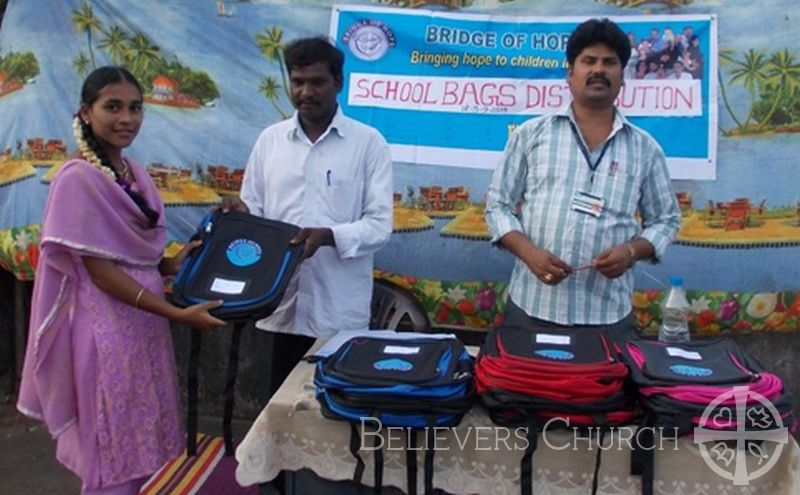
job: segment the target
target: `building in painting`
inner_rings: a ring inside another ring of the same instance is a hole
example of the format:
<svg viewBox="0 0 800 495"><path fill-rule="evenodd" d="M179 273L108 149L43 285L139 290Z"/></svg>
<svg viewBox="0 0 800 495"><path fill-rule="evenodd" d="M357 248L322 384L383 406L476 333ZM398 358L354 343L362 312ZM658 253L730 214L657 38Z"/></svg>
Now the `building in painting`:
<svg viewBox="0 0 800 495"><path fill-rule="evenodd" d="M153 89L152 98L157 101L173 101L178 93L178 82L163 75L160 75L153 79L152 84Z"/></svg>
<svg viewBox="0 0 800 495"><path fill-rule="evenodd" d="M27 144L25 156L32 159L41 160L63 159L66 155L67 148L63 140L57 139L51 139L45 142L44 138L40 137L35 137L27 140Z"/></svg>

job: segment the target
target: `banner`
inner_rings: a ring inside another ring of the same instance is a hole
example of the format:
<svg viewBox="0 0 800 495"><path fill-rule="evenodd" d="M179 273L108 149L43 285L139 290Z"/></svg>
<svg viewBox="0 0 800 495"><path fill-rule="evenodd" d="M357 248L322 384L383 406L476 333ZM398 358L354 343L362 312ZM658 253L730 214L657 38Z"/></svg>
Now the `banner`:
<svg viewBox="0 0 800 495"><path fill-rule="evenodd" d="M338 5L332 12L331 35L347 55L341 104L346 114L377 127L391 144L394 161L424 164L490 169L496 165L511 129L528 119L554 111L570 103L571 97L567 82L566 44L571 31L586 18L540 17L514 17ZM612 17L628 35L632 45L632 56L625 69L625 82L615 104L631 122L652 134L664 149L673 179L715 179L717 116L716 87L717 36L715 16L686 16Z"/></svg>

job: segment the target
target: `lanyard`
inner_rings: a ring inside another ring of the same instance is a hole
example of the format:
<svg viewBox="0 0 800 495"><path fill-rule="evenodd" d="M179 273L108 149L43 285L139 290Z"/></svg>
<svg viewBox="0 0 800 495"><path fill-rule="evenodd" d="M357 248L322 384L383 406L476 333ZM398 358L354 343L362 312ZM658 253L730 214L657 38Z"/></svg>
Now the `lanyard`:
<svg viewBox="0 0 800 495"><path fill-rule="evenodd" d="M583 140L574 123L570 119L569 123L576 140L579 148L585 160L591 171L590 182L593 183L595 171L602 160L610 144L611 140L610 138L606 140L596 161L592 163L589 151L584 144Z"/></svg>

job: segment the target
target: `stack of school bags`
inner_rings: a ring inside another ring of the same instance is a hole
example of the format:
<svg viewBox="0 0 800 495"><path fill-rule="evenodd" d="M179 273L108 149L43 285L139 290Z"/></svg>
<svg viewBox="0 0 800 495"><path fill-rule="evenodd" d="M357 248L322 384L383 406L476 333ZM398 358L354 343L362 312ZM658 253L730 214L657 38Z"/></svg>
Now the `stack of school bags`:
<svg viewBox="0 0 800 495"><path fill-rule="evenodd" d="M693 433L696 441L702 441L704 434L713 439L715 432L757 431L782 430L787 437L786 429L793 428L792 397L785 389L779 377L763 369L762 365L729 340L696 341L677 344L653 341L633 340L622 346L622 358L631 368L631 378L644 414L642 423L644 435L637 435L637 445L632 457L632 474L642 474L643 495L652 494L655 457L655 432L660 432L663 437L674 438Z"/></svg>
<svg viewBox="0 0 800 495"><path fill-rule="evenodd" d="M476 391L494 423L506 426L527 426L527 448L521 462L521 494L526 495L532 493L533 454L536 448L539 430L544 426L581 427L599 428L602 433L613 426L630 423L634 418L634 401L625 391L629 368L619 359L619 349L603 331L595 328L555 329L540 330L516 327L503 327L492 330L488 335L475 366ZM597 488L598 456L593 483L593 493Z"/></svg>
<svg viewBox="0 0 800 495"><path fill-rule="evenodd" d="M335 352L317 363L314 380L317 399L320 403L323 417L351 422L351 451L357 462L353 480L360 483L365 464L358 453L360 442L358 426L368 423L374 428L397 427L408 428L410 444L406 452L408 493L416 493L416 432L434 427L450 427L458 425L472 403L474 395L473 364L474 359L457 339L420 336L411 338L355 337L347 341ZM433 435L427 435L425 455L425 494L433 493ZM376 444L374 468L376 494L381 491L383 458L381 449Z"/></svg>

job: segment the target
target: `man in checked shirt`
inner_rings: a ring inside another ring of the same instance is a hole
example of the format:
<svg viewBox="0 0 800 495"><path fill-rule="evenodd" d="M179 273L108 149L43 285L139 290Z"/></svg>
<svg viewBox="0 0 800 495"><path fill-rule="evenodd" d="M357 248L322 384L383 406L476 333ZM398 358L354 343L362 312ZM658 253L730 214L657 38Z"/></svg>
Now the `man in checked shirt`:
<svg viewBox="0 0 800 495"><path fill-rule="evenodd" d="M493 241L512 252L517 258L511 278L505 324L539 328L566 326L602 326L614 340L623 340L635 335L631 300L634 278L631 268L637 260L658 261L674 238L680 225L680 212L667 170L664 152L652 136L629 122L613 105L623 83L623 70L630 56L630 43L622 29L607 19L591 19L577 26L567 43L568 83L573 100L559 112L530 120L513 130L487 193L486 218Z"/></svg>

